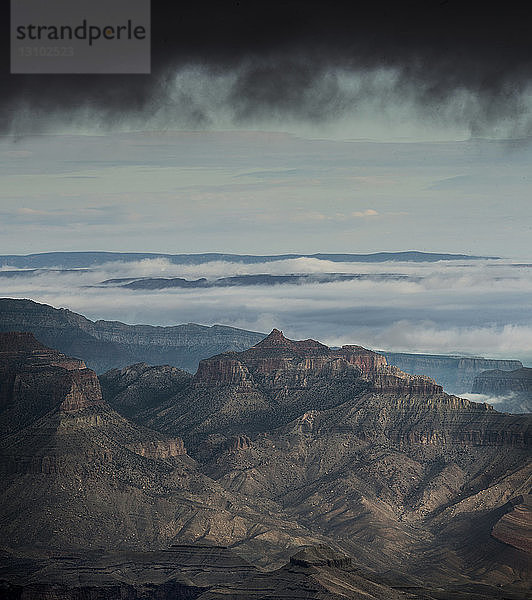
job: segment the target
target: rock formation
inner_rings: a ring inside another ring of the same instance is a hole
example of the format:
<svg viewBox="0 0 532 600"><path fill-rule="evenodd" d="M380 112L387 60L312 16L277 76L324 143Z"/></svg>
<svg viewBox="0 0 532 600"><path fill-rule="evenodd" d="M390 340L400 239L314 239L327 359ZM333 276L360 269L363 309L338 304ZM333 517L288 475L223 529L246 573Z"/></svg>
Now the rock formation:
<svg viewBox="0 0 532 600"><path fill-rule="evenodd" d="M81 363L43 346L30 334L0 333L0 419L3 425L0 440L0 471L3 483L0 498L3 546L21 551L30 549L77 550L89 548L125 548L144 549L165 547L175 541L192 542L198 539L224 543L248 540L263 552L273 543L260 539L257 523L266 531L278 529L275 539L298 540L302 543L316 542L316 538L297 524L278 526L284 520L263 514L262 506L225 490L222 486L203 474L187 451L180 436L163 434L132 423L117 413L103 400L96 374ZM134 368L121 373L130 382L137 382L131 372L142 373L150 369L138 365ZM183 374L175 368L169 371L178 378Z"/></svg>
<svg viewBox="0 0 532 600"><path fill-rule="evenodd" d="M142 587L147 598L168 593L199 598L358 598L440 598L495 597L526 598L529 582L529 556L518 531L524 512L512 512L508 503L530 492L530 416L501 414L490 407L447 394L430 378L409 375L387 364L382 356L355 345L333 350L314 340L292 341L276 330L249 350L216 355L201 362L194 377L174 368L138 364L103 375L103 397L95 383L78 389L51 385L79 372L94 383L95 375L81 364L43 347L29 336L0 336L1 417L13 426L0 440L0 459L4 486L0 496L3 550L28 572L28 560L46 560L33 581L46 580L50 557L60 552L83 553L87 571L72 558L75 573L106 572L95 556L107 552L151 552L179 544L229 546L256 567L243 567L242 579L226 579L186 571L181 553L171 574L164 565L158 581L130 565L150 559L134 556L122 570L112 568L119 595L135 598L142 580L163 588ZM33 594L10 576L6 589L11 594ZM31 376L31 395L13 382ZM209 554L208 562L227 555L220 549ZM137 583L118 573L133 568ZM259 566L277 570L264 574Z"/></svg>
<svg viewBox="0 0 532 600"><path fill-rule="evenodd" d="M56 351L45 347L30 333L7 332L0 335L0 422L4 432L16 431L43 416L54 408L64 411L74 411L101 405L102 401L100 387L96 374L85 367L82 361L70 358Z"/></svg>
<svg viewBox="0 0 532 600"><path fill-rule="evenodd" d="M237 354L215 356L201 361L194 380L196 385L237 385L252 386L255 381L262 389L274 390L289 389L293 391L310 387L318 378L331 377L348 372L369 382L372 389L382 391L392 391L408 394L416 393L429 396L442 393L442 387L428 377L422 376L411 376L395 367L388 366L385 357L372 351L359 346L347 345L335 351L314 340L294 341L286 339L280 330L274 329L266 338L248 350Z"/></svg>
<svg viewBox="0 0 532 600"><path fill-rule="evenodd" d="M2 298L0 302L0 332L17 331L32 332L39 341L71 356L79 357L91 368L100 373L113 368L120 368L140 362L156 365L167 364L191 371L195 370L200 359L220 352L245 349L262 339L262 334L219 325L209 327L193 324L179 325L172 327L156 327L145 325L128 325L119 322L101 321L93 322L78 314L65 309L58 309L31 301Z"/></svg>
<svg viewBox="0 0 532 600"><path fill-rule="evenodd" d="M119 370L135 363L143 363L151 365L168 365L193 372L201 360L223 352L244 350L263 339L263 334L222 326L207 327L193 324L179 325L172 327L133 326L118 322L100 321L93 322L80 315L64 309L57 309L28 300L17 300L6 298L0 300L0 331L31 331L40 341L69 355L79 357L91 368L101 373L115 368ZM520 361L385 352L377 354L366 350L365 359L369 360L386 358L389 364L407 373L427 376L441 384L446 392L458 394L470 392L476 375L487 369L514 370L523 367ZM337 352L341 355L356 355L363 370L362 353L353 346L347 346Z"/></svg>
<svg viewBox="0 0 532 600"><path fill-rule="evenodd" d="M522 363L517 360L505 360L487 359L479 357L469 357L388 352L382 352L389 363L408 373L430 376L441 384L447 393L459 394L471 392L475 378L483 371L490 369L496 369L504 371L509 371L522 368Z"/></svg>
<svg viewBox="0 0 532 600"><path fill-rule="evenodd" d="M511 500L508 504L508 512L497 521L492 530L492 536L501 541L513 547L527 552L532 554L532 495L525 494Z"/></svg>
<svg viewBox="0 0 532 600"><path fill-rule="evenodd" d="M472 391L473 393L482 394L492 398L497 408L506 412L532 412L532 368L527 368L523 367L512 371L502 371L497 369L482 372L475 378Z"/></svg>
<svg viewBox="0 0 532 600"><path fill-rule="evenodd" d="M479 586L459 580L448 584L444 590L413 576L408 577L390 572L384 577L358 567L354 558L323 544L306 547L293 555L288 563L273 571L261 571L226 547L201 544L188 545L174 545L165 550L144 552L130 551L115 552L109 551L91 552L57 553L49 557L23 558L7 552L2 557L3 566L0 570L0 593L7 600L78 600L87 598L102 600L159 600L169 598L188 600L464 600L485 600L501 598L501 589L494 585ZM524 591L505 587L504 598L516 600L525 598Z"/></svg>
<svg viewBox="0 0 532 600"><path fill-rule="evenodd" d="M437 383L426 377L409 375L387 364L385 357L356 345L333 350L313 340L292 341L275 329L267 338L245 352L221 354L201 362L192 381L156 407L128 413L136 420L172 435L182 434L190 453L203 465L203 472L234 493L272 503L314 531L324 532L362 564L381 571L403 555L401 570L412 574L424 568L422 558L430 550L442 566L439 577L459 563L466 572L470 565L489 565L494 579L507 568L520 580L526 560L501 549L490 532L508 498L528 491L530 418L500 414L488 405L445 394ZM426 577L432 577L436 562L429 560ZM475 539L474 549L467 540Z"/></svg>
<svg viewBox="0 0 532 600"><path fill-rule="evenodd" d="M190 386L192 379L192 375L185 371L167 365L163 366L150 366L145 363L138 363L121 369L113 369L100 376L100 382L105 396L113 399L113 407L126 417L132 416L150 408L157 406Z"/></svg>
<svg viewBox="0 0 532 600"><path fill-rule="evenodd" d="M509 392L525 393L532 394L532 368L522 368L511 371L505 371L495 370L485 371L475 378L474 386L472 391L475 393L495 395L502 395Z"/></svg>
<svg viewBox="0 0 532 600"><path fill-rule="evenodd" d="M356 436L366 439L376 439L381 434L390 442L398 444L413 444L514 445L524 447L528 442L527 427L513 426L511 419L492 411L490 406L447 395L437 383L425 376L412 376L388 364L383 356L358 346L345 346L340 349L331 349L315 340L291 341L275 328L270 335L253 347L240 353L226 353L202 360L190 385L183 385L174 398L170 398L146 411L127 414L155 428L185 436L190 447L195 447L196 440L212 434L237 435L243 432L264 431L284 424L301 415L303 411L330 409L349 401L357 405ZM116 399L110 399L114 407L120 409ZM352 429L346 421L342 427Z"/></svg>

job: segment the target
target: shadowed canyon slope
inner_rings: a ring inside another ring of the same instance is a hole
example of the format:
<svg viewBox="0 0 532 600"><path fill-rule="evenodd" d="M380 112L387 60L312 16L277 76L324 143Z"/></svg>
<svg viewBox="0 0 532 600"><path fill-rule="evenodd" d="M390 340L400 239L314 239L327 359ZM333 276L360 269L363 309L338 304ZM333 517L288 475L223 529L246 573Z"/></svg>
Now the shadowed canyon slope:
<svg viewBox="0 0 532 600"><path fill-rule="evenodd" d="M273 571L266 572L255 567L224 546L194 545L174 545L165 550L144 552L132 551L57 554L44 558L21 558L11 554L3 554L3 565L0 569L0 591L11 600L78 600L82 598L97 598L101 600L159 600L168 598L190 600L414 600L479 598L479 595L465 595L471 586L454 584L443 594L437 590L428 590L420 580L415 577L381 581L378 575L360 571L352 558L325 545L310 546L292 556L288 563ZM10 581L2 580L2 575L9 573ZM482 586L489 592L497 592L489 586ZM518 592L504 597L519 598Z"/></svg>
<svg viewBox="0 0 532 600"><path fill-rule="evenodd" d="M189 598L358 598L463 598L461 590L477 594L468 597L497 597L501 584L510 598L526 598L529 554L515 531L522 519L519 504L530 490L530 417L499 414L490 407L445 394L437 383L426 377L409 375L387 364L385 357L355 345L333 350L313 340L294 342L275 329L268 337L244 352L229 352L201 361L195 376L175 368L137 364L101 375L102 396L96 375L80 362L45 348L29 334L0 334L0 416L9 427L0 440L0 454L4 484L1 496L3 543L10 565L7 576L10 593L17 594L17 572L28 570L27 561L43 561L41 568L54 570L49 553L70 551L103 578L102 570L93 565L105 558L101 551L144 552L168 548L173 544L227 545L256 565L240 572L241 579L229 582L211 575L217 552L203 563L208 581L186 573L176 559L173 585L189 586ZM288 566L281 565L299 549L322 544L351 557L351 562L327 554L328 550L293 558ZM131 558L144 564L136 581L146 581L149 558ZM256 569L258 565L280 569L270 576ZM304 595L286 595L286 589L307 590ZM47 581L43 572L32 581Z"/></svg>
<svg viewBox="0 0 532 600"><path fill-rule="evenodd" d="M4 433L0 440L0 465L4 485L0 494L3 544L10 548L82 549L87 548L158 548L167 546L175 540L193 541L209 530L211 541L227 543L252 538L258 519L268 528L283 527L281 519L273 520L262 514L262 506L253 508L255 503L243 500L200 472L197 463L188 455L180 437L165 435L132 423L110 408L102 398L97 376L78 361L69 359L59 353L45 348L29 334L0 334L0 416ZM279 538L298 539L304 544L314 540L307 531L287 524L288 533L279 532Z"/></svg>
<svg viewBox="0 0 532 600"><path fill-rule="evenodd" d="M437 380L448 393L458 394L475 391L473 388L475 377L479 376L481 372L490 369L497 369L503 371L509 371L522 368L522 363L517 360L486 359L479 357L471 357L436 355L413 354L392 352L381 352L390 363L409 373L427 375Z"/></svg>
<svg viewBox="0 0 532 600"><path fill-rule="evenodd" d="M137 366L101 376L104 394L112 405L140 423L184 438L190 454L203 464L203 472L233 492L275 503L306 527L329 537L367 566L381 570L393 568L448 576L460 563L460 570L486 573L487 565L494 580L506 571L519 579L523 574L525 556L491 537L491 528L511 506L507 503L530 486L528 455L530 417L499 414L489 406L445 394L437 383L426 377L412 376L386 364L385 357L355 345L333 350L313 340L293 342L276 330L249 351L218 355L200 362L196 376L179 377L180 392L152 407L142 401L137 412L131 409L131 390L140 383L131 382L132 370L142 370L144 391L148 371ZM432 555L429 568L425 560L428 551Z"/></svg>
<svg viewBox="0 0 532 600"><path fill-rule="evenodd" d="M195 370L200 359L224 351L245 349L261 340L264 334L218 325L210 327L194 324L185 324L168 327L158 327L147 325L128 325L120 322L99 320L94 322L76 313L27 300L0 298L0 331L27 331L33 333L42 343L73 356L80 357L91 368L100 372L138 362L146 362L152 364L168 364L189 370Z"/></svg>
<svg viewBox="0 0 532 600"><path fill-rule="evenodd" d="M481 372L475 379L472 391L479 394L505 399L504 405L516 412L532 412L532 368L523 367L510 371L495 369Z"/></svg>

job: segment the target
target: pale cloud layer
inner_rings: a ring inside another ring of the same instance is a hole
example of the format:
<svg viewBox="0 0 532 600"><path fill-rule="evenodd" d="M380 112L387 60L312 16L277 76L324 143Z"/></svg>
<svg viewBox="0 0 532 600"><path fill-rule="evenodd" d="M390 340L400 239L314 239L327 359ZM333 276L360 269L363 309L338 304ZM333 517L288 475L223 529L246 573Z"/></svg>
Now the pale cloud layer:
<svg viewBox="0 0 532 600"><path fill-rule="evenodd" d="M468 399L474 402L481 403L487 403L495 406L495 407L499 404L511 402L516 396L516 394L511 392L505 395L496 396L484 394L472 393L465 392L460 394L461 397Z"/></svg>
<svg viewBox="0 0 532 600"><path fill-rule="evenodd" d="M333 263L310 258L299 258L269 263L244 265L219 261L198 265L174 265L163 259L144 260L134 263L107 263L93 270L61 273L47 272L30 276L0 277L1 296L29 298L55 306L69 308L90 318L159 325L171 325L187 322L210 324L219 323L267 333L275 326L294 339L314 338L330 345L357 343L374 349L429 353L462 353L495 358L515 358L532 365L532 267L516 266L508 261L472 261L425 263ZM318 284L234 287L228 288L144 290L92 287L107 279L122 277L182 277L189 279L204 277L212 279L234 275L269 273L277 275L333 272L404 276L402 279L360 280Z"/></svg>

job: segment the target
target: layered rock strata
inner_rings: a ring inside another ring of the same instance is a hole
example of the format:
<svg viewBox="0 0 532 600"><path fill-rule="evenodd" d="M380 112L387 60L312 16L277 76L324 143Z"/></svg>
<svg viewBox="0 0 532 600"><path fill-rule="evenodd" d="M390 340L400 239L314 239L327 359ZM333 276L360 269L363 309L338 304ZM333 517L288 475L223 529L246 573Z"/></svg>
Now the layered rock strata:
<svg viewBox="0 0 532 600"><path fill-rule="evenodd" d="M279 554L276 544L282 539L281 545L315 543L317 538L297 523L291 523L270 504L266 513L264 503L232 493L200 471L199 465L188 454L182 439L136 425L113 410L103 398L96 375L82 363L43 346L30 334L0 333L0 418L2 425L0 440L0 472L3 484L0 494L0 521L2 525L2 545L11 549L44 551L127 548L141 550L166 547L174 542L191 543L201 539L208 543L249 543L249 552L262 556ZM152 369L137 365L134 369L124 371L122 375L135 385L140 375L145 390L144 374ZM183 376L177 369L163 370L152 381L158 383Z"/></svg>
<svg viewBox="0 0 532 600"><path fill-rule="evenodd" d="M508 504L508 512L501 517L494 526L492 530L492 536L502 542L509 545L532 554L532 494L525 494L512 499Z"/></svg>
<svg viewBox="0 0 532 600"><path fill-rule="evenodd" d="M414 354L394 352L381 352L390 364L396 366L402 370L414 374L422 374L432 377L441 384L448 393L458 394L471 392L475 378L483 371L493 369L509 371L524 367L519 360L505 360L489 359L478 357L468 357L422 354Z"/></svg>
<svg viewBox="0 0 532 600"><path fill-rule="evenodd" d="M481 394L487 397L499 410L514 413L532 413L532 368L523 367L512 371L491 370L482 372L475 378L472 390L473 393Z"/></svg>
<svg viewBox="0 0 532 600"><path fill-rule="evenodd" d="M523 367L512 371L491 370L482 372L475 378L472 392L475 393L493 395L495 396L502 395L512 392L532 396L532 368Z"/></svg>
<svg viewBox="0 0 532 600"><path fill-rule="evenodd" d="M271 334L251 348L239 353L226 353L202 360L193 379L181 378L178 373L167 375L175 382L164 384L169 390L178 389L174 396L167 396L149 406L141 393L135 410L133 401L125 414L140 422L169 433L184 436L190 448L204 447L208 436L211 448L215 436L235 436L268 430L286 423L310 411L324 411L348 402L356 406L356 422L351 418L335 426L335 430L351 431L360 439L385 439L400 446L418 444L429 445L496 446L505 445L524 447L529 444L530 432L522 420L498 413L489 405L446 394L440 385L428 377L407 374L388 364L383 356L359 346L350 345L334 350L314 340L295 341L287 339L280 330L273 330ZM101 378L113 407L123 411L124 399L130 391L138 389L137 383L127 386L128 373L111 372ZM153 400L158 393L155 389L162 376L154 367L152 375L144 381L148 390L151 382ZM122 390L114 396L108 383L113 378L113 389Z"/></svg>
<svg viewBox="0 0 532 600"><path fill-rule="evenodd" d="M238 353L220 355L201 361L194 379L195 385L235 385L247 390L256 384L269 390L288 388L293 390L309 388L319 378L328 377L332 378L347 371L357 375L371 384L372 389L380 391L390 391L407 394L419 394L429 396L443 393L443 389L433 380L425 376L413 376L387 364L385 357L359 346L347 345L338 350L332 349L314 340L295 341L287 339L280 330L274 329L265 339L248 350Z"/></svg>
<svg viewBox="0 0 532 600"><path fill-rule="evenodd" d="M263 338L263 334L219 325L210 327L193 324L185 324L167 327L158 327L146 325L129 325L120 322L99 320L93 321L66 309L58 309L29 300L0 298L0 332L17 331L31 332L43 343L69 355L79 357L91 368L100 373L113 368L121 368L134 363L142 362L157 365L167 364L191 371L195 370L200 359L225 351L246 349Z"/></svg>
<svg viewBox="0 0 532 600"><path fill-rule="evenodd" d="M290 581L298 588L326 599L350 581L347 598L374 592L363 582L350 578L361 567L383 578L387 573L414 586L427 582L444 593L455 586L503 587L522 598L528 584L528 555L521 545L504 543L492 533L495 523L508 513L508 502L529 492L532 469L529 459L530 417L501 414L488 406L445 394L436 382L397 371L376 354L356 346L333 350L311 339L297 343L274 331L264 341L243 352L218 355L204 362L193 378L175 369L137 364L105 376L103 400L73 410L61 408L64 397L57 397L51 409L0 438L0 464L6 465L0 499L4 544L28 551L98 549L151 550L176 544L211 544L231 547L257 564L277 569L274 577L253 573L248 586L228 584L202 591L204 598L283 598ZM297 548L324 543L344 553L335 557L326 550L308 551L286 566L281 566ZM36 392L32 406L48 406ZM107 403L129 414L134 423L114 411ZM57 376L77 371L54 367ZM17 369L29 369L25 359Z"/></svg>
<svg viewBox="0 0 532 600"><path fill-rule="evenodd" d="M9 332L0 334L0 422L5 432L14 431L30 423L55 408L64 411L75 411L102 405L102 397L98 378L94 372L86 368L82 361L70 358L59 352L45 347L30 333Z"/></svg>

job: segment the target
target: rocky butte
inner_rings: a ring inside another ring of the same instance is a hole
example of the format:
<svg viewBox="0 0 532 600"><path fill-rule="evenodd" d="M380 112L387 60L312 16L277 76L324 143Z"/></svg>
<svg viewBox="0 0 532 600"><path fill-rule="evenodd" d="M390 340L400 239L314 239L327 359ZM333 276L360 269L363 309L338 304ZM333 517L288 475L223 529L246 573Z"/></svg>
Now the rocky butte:
<svg viewBox="0 0 532 600"><path fill-rule="evenodd" d="M334 350L314 340L295 341L285 338L281 331L275 329L262 341L244 352L228 352L201 361L195 376L181 379L181 391L161 405L143 412L140 422L162 430L183 435L192 450L209 435L233 435L270 430L311 411L322 411L335 408L350 402L356 407L357 414L355 430L349 425L352 419L334 428L344 427L359 438L376 439L382 435L390 442L402 443L485 445L512 445L523 447L528 443L528 429L516 425L520 420L496 413L489 405L476 403L444 393L442 387L426 376L410 375L387 363L383 356L359 346L351 345ZM116 370L101 377L104 388L113 387L123 376ZM115 395L111 401L118 410L123 403L125 391ZM130 411L132 419L141 416Z"/></svg>
<svg viewBox="0 0 532 600"><path fill-rule="evenodd" d="M237 352L245 350L264 339L264 334L218 325L210 327L194 324L185 324L168 327L157 327L146 325L128 325L123 323L99 320L95 322L66 309L58 309L29 300L0 298L0 331L31 331L39 341L68 355L81 358L88 367L102 373L114 368L121 369L134 364L161 365L195 371L200 360L229 351ZM508 371L523 368L522 364L515 360L492 360L479 358L393 353L372 353L365 351L369 361L376 355L380 361L384 355L389 365L397 366L403 372L427 376L435 380L449 393L458 394L471 392L474 378L486 369ZM527 412L527 403L508 401L498 402L501 412ZM343 349L352 354L356 354L354 346Z"/></svg>
<svg viewBox="0 0 532 600"><path fill-rule="evenodd" d="M60 597L84 598L83 585L103 586L115 579L123 597L162 598L177 591L191 598L432 598L527 598L530 584L528 535L523 528L529 514L531 416L501 414L490 407L444 393L440 385L426 377L410 375L388 365L381 355L355 345L334 350L314 340L293 341L276 330L247 351L222 353L201 361L195 376L168 366L135 365L101 375L100 388L93 372L36 342L33 338L8 334L0 342L1 417L11 428L0 437L0 457L4 485L0 495L0 515L9 594L35 594L22 582L71 581ZM58 394L53 382L71 381L69 372L92 382L65 403L73 388L65 383ZM224 565L238 565L236 575L223 576ZM31 395L16 381L33 381ZM190 560L202 562L201 573L190 568ZM151 564L162 564L157 582ZM227 546L245 560L232 558ZM52 589L44 599L57 598Z"/></svg>
<svg viewBox="0 0 532 600"><path fill-rule="evenodd" d="M54 407L66 412L101 405L102 400L99 382L94 372L86 368L83 361L71 358L44 346L30 333L11 332L0 334L0 418L4 432L15 430L44 415Z"/></svg>

